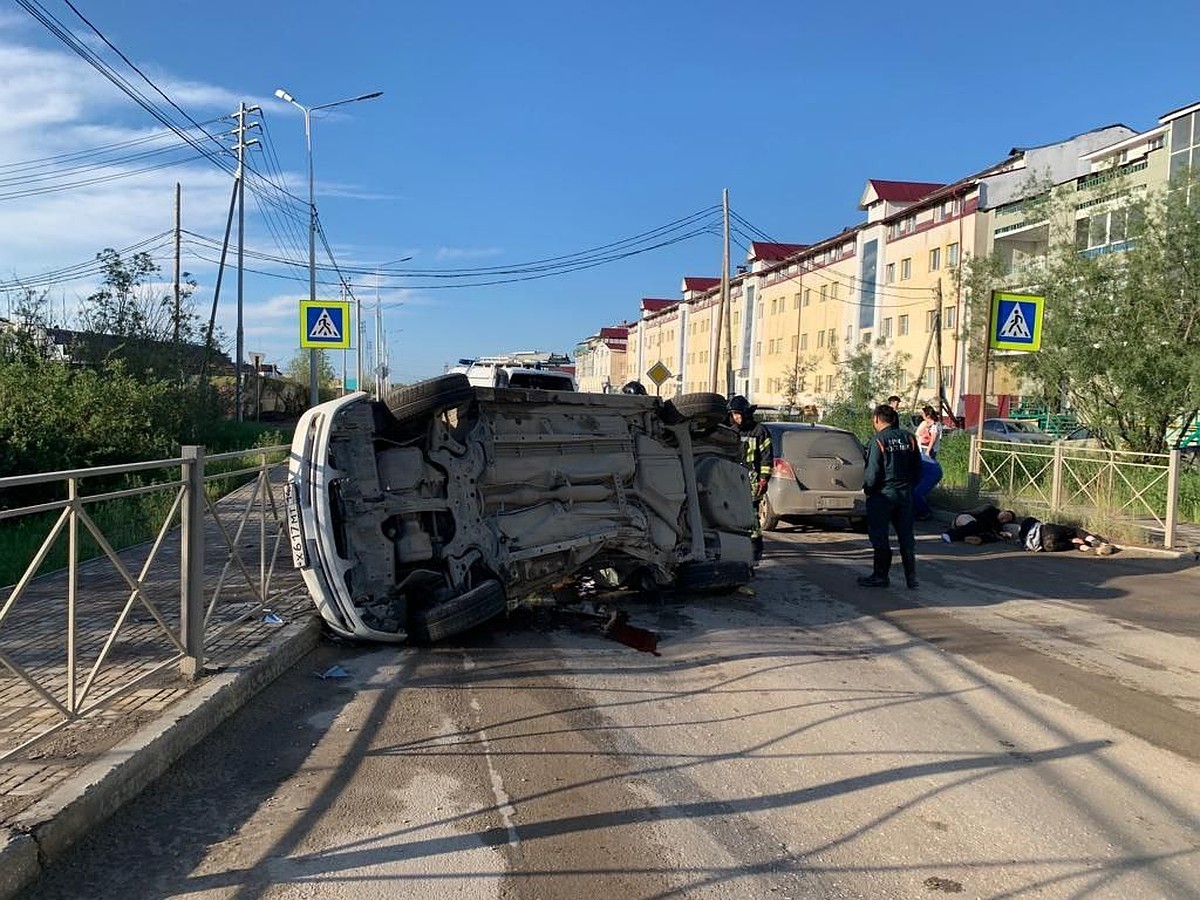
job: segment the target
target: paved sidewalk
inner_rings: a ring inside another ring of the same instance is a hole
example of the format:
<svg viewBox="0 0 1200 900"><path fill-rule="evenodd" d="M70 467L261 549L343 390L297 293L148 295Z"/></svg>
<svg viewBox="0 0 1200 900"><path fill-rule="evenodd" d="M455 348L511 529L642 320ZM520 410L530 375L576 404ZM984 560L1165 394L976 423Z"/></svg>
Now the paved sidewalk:
<svg viewBox="0 0 1200 900"><path fill-rule="evenodd" d="M269 500L255 499L256 481L231 492L217 504L223 524L253 581L267 571L271 601L263 608L210 514L205 521L205 596L212 604L207 630L206 677L194 683L179 678L176 648L147 606L134 603L86 697L87 704L108 697L107 703L71 723L36 690L0 663L0 754L9 752L56 725L58 729L0 762L0 898L12 895L47 862L155 776L315 643L320 632L311 602L298 572L292 568L285 528L282 467L272 473ZM0 650L62 703L67 685L67 574L59 571L33 580L0 626ZM101 557L78 567L76 690L80 691L132 592L109 558ZM141 583L166 625L177 632L180 615L179 539L177 530L168 535ZM153 549L149 543L118 554L135 578ZM0 589L0 608L10 596L12 587Z"/></svg>

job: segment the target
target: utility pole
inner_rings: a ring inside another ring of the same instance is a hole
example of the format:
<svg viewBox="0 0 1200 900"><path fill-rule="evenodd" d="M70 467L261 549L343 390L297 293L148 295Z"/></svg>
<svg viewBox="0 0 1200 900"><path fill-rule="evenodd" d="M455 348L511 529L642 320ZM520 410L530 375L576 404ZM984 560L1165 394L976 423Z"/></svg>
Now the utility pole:
<svg viewBox="0 0 1200 900"><path fill-rule="evenodd" d="M710 390L714 393L718 392L718 381L722 348L722 334L726 331L729 313L728 309L729 297L729 263L730 253L728 188L723 190L723 258L719 304L717 316L715 342L710 374ZM730 355L727 371L727 382L732 382L732 356Z"/></svg>
<svg viewBox="0 0 1200 900"><path fill-rule="evenodd" d="M732 307L730 292L730 273L731 269L730 244L729 190L723 189L723 258L722 287L723 329L725 334L726 356L726 388L725 393L727 397L734 395L734 382L733 349L731 319Z"/></svg>
<svg viewBox="0 0 1200 900"><path fill-rule="evenodd" d="M243 310L244 296L244 157L246 148L260 143L257 139L246 140L246 133L251 129L260 127L259 123L246 124L246 116L262 110L257 106L248 107L241 101L238 111L233 114L238 126L232 132L237 138L236 150L238 162L237 171L238 215L237 295L236 351L235 370L235 415L238 422L243 421L243 369L244 347Z"/></svg>
<svg viewBox="0 0 1200 900"><path fill-rule="evenodd" d="M347 380L348 382L347 361L348 355L346 349L342 349L342 397L348 393ZM340 301L345 302L347 298L347 290L346 283L343 281L339 288L339 297Z"/></svg>
<svg viewBox="0 0 1200 900"><path fill-rule="evenodd" d="M384 374L384 368L382 346L382 341L384 340L382 310L381 299L377 293L376 302L376 317L375 370L375 400L381 400L383 396L382 385Z"/></svg>
<svg viewBox="0 0 1200 900"><path fill-rule="evenodd" d="M938 403L938 409L939 415L945 414L953 417L953 411L950 407L946 394L946 387L943 375L942 338L942 319L943 301L942 282L939 276L936 288L936 301L938 305L938 313L935 319L938 327L935 338L935 363L937 375Z"/></svg>

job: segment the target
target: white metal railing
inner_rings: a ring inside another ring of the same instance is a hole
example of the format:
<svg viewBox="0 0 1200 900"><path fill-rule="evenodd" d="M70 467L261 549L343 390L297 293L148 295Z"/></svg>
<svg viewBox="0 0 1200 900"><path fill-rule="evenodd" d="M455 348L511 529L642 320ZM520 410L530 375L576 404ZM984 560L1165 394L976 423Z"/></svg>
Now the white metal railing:
<svg viewBox="0 0 1200 900"><path fill-rule="evenodd" d="M0 559L19 576L9 588L0 588L0 677L0 692L8 709L40 707L53 715L36 714L45 724L14 736L0 733L0 759L107 705L139 684L173 666L187 679L202 673L207 648L251 616L259 616L296 585L293 578L281 584L276 575L276 561L287 556L286 522L279 497L285 476L286 445L207 456L201 446L184 447L180 457L147 462L0 478L0 500L18 490L59 497L0 510ZM116 538L112 532L137 508L136 538ZM150 480L106 491L101 479ZM225 491L231 479L242 484ZM89 494L84 486L102 485Z"/></svg>
<svg viewBox="0 0 1200 900"><path fill-rule="evenodd" d="M971 438L971 470L979 473L981 491L1003 495L1052 512L1082 512L1116 521L1150 524L1162 530L1164 547L1173 548L1178 516L1178 496L1181 468L1180 449L1158 454L1088 448L1073 448L1063 444L1034 444Z"/></svg>

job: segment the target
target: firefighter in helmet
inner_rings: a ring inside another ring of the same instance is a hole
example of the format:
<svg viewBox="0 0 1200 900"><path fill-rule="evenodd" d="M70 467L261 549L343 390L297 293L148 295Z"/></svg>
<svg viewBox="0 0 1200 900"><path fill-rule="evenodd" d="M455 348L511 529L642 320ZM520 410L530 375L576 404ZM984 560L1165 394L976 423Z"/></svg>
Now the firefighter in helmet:
<svg viewBox="0 0 1200 900"><path fill-rule="evenodd" d="M755 519L751 534L756 559L761 558L763 547L763 541L759 516L759 509L771 476L774 456L769 432L764 425L756 421L754 414L756 407L752 406L744 396L736 395L729 400L728 409L730 424L738 431L742 444L742 464L749 474Z"/></svg>
<svg viewBox="0 0 1200 900"><path fill-rule="evenodd" d="M621 389L622 394L639 395L647 395L647 392L644 386L638 381L634 380L626 383Z"/></svg>

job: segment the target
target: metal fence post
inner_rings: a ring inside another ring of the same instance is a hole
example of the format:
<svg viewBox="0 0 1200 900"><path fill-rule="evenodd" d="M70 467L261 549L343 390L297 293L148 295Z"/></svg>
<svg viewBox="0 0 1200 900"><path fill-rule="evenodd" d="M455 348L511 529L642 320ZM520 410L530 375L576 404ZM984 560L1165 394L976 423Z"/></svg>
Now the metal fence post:
<svg viewBox="0 0 1200 900"><path fill-rule="evenodd" d="M204 635L205 615L204 590L204 447L190 445L182 447L182 480L184 484L184 497L181 509L181 549L180 566L181 588L181 628L180 641L186 651L180 665L181 676L190 679L198 678L204 666Z"/></svg>
<svg viewBox="0 0 1200 900"><path fill-rule="evenodd" d="M1064 449L1062 444L1056 443L1053 449L1052 478L1051 489L1051 509L1057 513L1062 509L1062 476L1064 460Z"/></svg>
<svg viewBox="0 0 1200 900"><path fill-rule="evenodd" d="M1169 454L1166 508L1164 531L1164 548L1173 549L1177 519L1179 486L1181 474L1181 450L1178 446L1171 449Z"/></svg>

